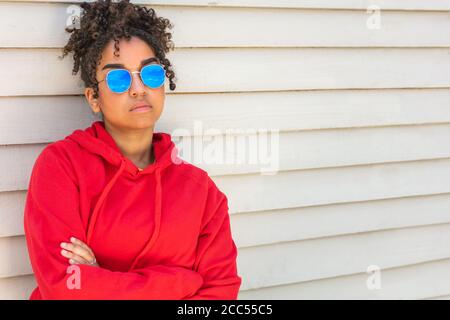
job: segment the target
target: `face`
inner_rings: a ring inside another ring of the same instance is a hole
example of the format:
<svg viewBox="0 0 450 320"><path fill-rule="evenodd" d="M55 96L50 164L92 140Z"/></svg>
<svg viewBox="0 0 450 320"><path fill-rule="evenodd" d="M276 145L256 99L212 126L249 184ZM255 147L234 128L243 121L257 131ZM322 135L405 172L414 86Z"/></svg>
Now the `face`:
<svg viewBox="0 0 450 320"><path fill-rule="evenodd" d="M122 93L114 93L108 87L105 79L108 71L117 68L126 69L130 71L140 71L143 66L154 63L160 63L157 61L148 62L142 65L142 62L151 58L156 58L153 49L147 43L136 37L133 37L129 40L121 39L119 43L119 57L114 56L114 40L110 41L103 51L100 63L97 67L96 73L97 81L101 81L98 85L98 99L93 98L93 88L85 88L85 95L93 112L102 112L105 124L107 122L109 126L119 130L136 129L146 129L154 127L163 110L165 98L165 89L164 85L155 89L147 87L143 84L139 73L132 74L132 82L129 90ZM152 107L149 111L143 112L132 112L133 105L148 104ZM107 66L113 64L117 66Z"/></svg>

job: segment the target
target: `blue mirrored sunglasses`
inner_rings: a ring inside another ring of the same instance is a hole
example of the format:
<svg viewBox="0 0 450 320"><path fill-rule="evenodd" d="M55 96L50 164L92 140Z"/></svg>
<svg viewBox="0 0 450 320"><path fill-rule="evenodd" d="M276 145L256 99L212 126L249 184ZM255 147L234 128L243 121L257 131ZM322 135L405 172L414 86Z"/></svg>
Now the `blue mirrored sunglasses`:
<svg viewBox="0 0 450 320"><path fill-rule="evenodd" d="M165 71L162 65L158 64L151 64L145 66L139 71L135 71L131 72L126 69L115 69L108 71L106 78L98 82L99 83L105 80L108 87L112 92L118 93L122 93L127 91L131 86L133 73L140 73L140 77L144 85L148 87L153 89L161 87L164 83L165 79Z"/></svg>

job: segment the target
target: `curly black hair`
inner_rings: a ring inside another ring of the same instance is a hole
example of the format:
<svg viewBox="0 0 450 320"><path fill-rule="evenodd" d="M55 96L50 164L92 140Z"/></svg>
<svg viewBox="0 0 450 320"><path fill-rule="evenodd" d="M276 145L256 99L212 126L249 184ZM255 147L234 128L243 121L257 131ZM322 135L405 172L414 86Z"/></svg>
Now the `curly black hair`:
<svg viewBox="0 0 450 320"><path fill-rule="evenodd" d="M129 0L123 0L116 2L109 0L98 0L94 2L84 2L80 4L82 12L79 22L79 27L75 26L75 19L72 20L72 26L64 29L71 34L67 44L63 48L63 54L60 59L64 58L69 53L73 52L74 63L72 74L76 75L81 66L81 77L86 87L94 88L94 98L98 98L98 83L96 79L96 68L100 63L102 51L110 41L114 40L115 56L119 57L119 40L123 38L129 39L135 36L146 42L153 50L166 71L166 75L170 82L170 90L175 90L176 86L175 81L176 77L170 62L166 57L166 53L174 49L174 44L171 40L172 34L166 29L172 29L173 25L167 18L157 17L154 9L130 3Z"/></svg>

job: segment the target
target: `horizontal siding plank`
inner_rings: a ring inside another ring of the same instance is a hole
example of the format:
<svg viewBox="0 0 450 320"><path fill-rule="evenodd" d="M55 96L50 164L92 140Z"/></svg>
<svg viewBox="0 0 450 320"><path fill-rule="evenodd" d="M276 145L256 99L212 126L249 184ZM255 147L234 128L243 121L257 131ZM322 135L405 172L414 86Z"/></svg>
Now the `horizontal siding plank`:
<svg viewBox="0 0 450 320"><path fill-rule="evenodd" d="M173 40L177 48L188 47L371 47L375 46L392 47L428 47L433 46L442 47L450 45L450 21L446 12L406 12L392 11L382 12L380 29L369 29L367 22L372 13L365 10L308 10L244 8L188 7L152 6L158 15L169 19L173 24ZM0 2L0 29L6 30L0 34L0 47L48 47L59 48L64 46L70 36L64 29L72 12L67 3L40 3ZM34 27L35 21L40 21L39 29Z"/></svg>
<svg viewBox="0 0 450 320"><path fill-rule="evenodd" d="M36 286L36 281L34 276L35 275L31 274L29 275L7 278L0 278L0 300L27 300Z"/></svg>
<svg viewBox="0 0 450 320"><path fill-rule="evenodd" d="M212 176L217 176L299 170L326 168L393 162L450 158L450 146L447 142L450 132L450 124L431 125L349 129L319 130L246 134L220 135L212 137L172 137L179 150L179 155L185 160L205 170ZM4 178L0 183L0 191L23 190L27 188L29 177L36 158L47 144L18 145L0 146L0 173ZM200 150L194 150L195 146L201 146Z"/></svg>
<svg viewBox="0 0 450 320"><path fill-rule="evenodd" d="M3 261L0 265L0 278L13 277L15 276L26 275L33 273L29 258L26 244L26 240L24 236L19 236L15 237L0 237L0 261Z"/></svg>
<svg viewBox="0 0 450 320"><path fill-rule="evenodd" d="M450 157L450 146L447 141L450 136L450 125L436 125L374 128L344 129L321 130L243 135L235 138L236 147L227 143L227 137L233 136L218 136L213 139L206 137L193 138L184 136L178 144L183 158L209 172L211 176L223 175L257 173L267 170L279 171L313 169L403 161L444 158ZM194 145L203 141L204 150L214 145L218 146L225 145L227 152L234 152L230 159L233 164L227 164L218 150L219 157L202 155L193 151L183 152L192 149ZM260 144L267 143L268 147L261 147L258 151L256 143L259 139ZM258 152L263 152L265 156L258 157ZM252 154L257 161L252 162ZM245 147L239 147L238 142Z"/></svg>
<svg viewBox="0 0 450 320"><path fill-rule="evenodd" d="M264 175L258 174L223 176L214 177L216 184L230 198L230 212L243 212L328 204L361 201L433 194L450 192L450 159L440 159L438 160L430 160L369 165L281 172L275 175Z"/></svg>
<svg viewBox="0 0 450 320"><path fill-rule="evenodd" d="M436 195L372 201L310 207L274 210L267 211L235 214L231 215L231 223L235 242L239 248L261 245L267 245L279 242L296 241L310 239L365 232L404 228L436 224L450 223L450 194Z"/></svg>
<svg viewBox="0 0 450 320"><path fill-rule="evenodd" d="M413 228L373 232L310 240L281 243L268 246L259 246L240 249L238 259L239 270L243 278L241 290L246 290L278 285L284 285L296 282L302 282L366 272L369 266L375 265L382 269L398 267L430 261L450 258L450 248L447 244L450 239L450 224L437 225Z"/></svg>
<svg viewBox="0 0 450 320"><path fill-rule="evenodd" d="M167 94L164 110L156 126L156 131L168 132L175 136L196 135L214 135L218 129L224 133L228 129L261 129L287 131L302 130L424 124L450 122L450 109L447 104L450 99L450 89L428 89L376 90L347 90L280 92L188 94ZM35 96L31 97L0 97L0 145L40 143L52 142L63 138L75 129L88 127L92 122L100 119L93 116L84 96Z"/></svg>
<svg viewBox="0 0 450 320"><path fill-rule="evenodd" d="M0 237L13 236L24 235L24 226L23 222L25 205L25 200L26 192L18 191L13 192L0 192Z"/></svg>
<svg viewBox="0 0 450 320"><path fill-rule="evenodd" d="M381 48L266 48L243 48L239 49L225 48L178 49L168 55L176 69L178 82L176 93L191 92L231 92L327 89L402 88L429 88L450 87L450 48L407 49ZM0 81L0 96L82 94L84 90L80 77L71 75L72 63L70 56L62 61L58 58L60 51L56 49L0 49L0 66L5 74ZM24 77L29 81L23 82Z"/></svg>
<svg viewBox="0 0 450 320"><path fill-rule="evenodd" d="M368 289L366 283L370 275L367 273L362 273L351 275L290 284L263 288L252 290L241 290L238 296L238 300L250 299L260 300L267 299L272 300L285 299L290 300L301 299L339 299L343 300L358 299L370 300L389 299L394 299L398 300L403 299L424 299L438 295L446 295L442 297L448 299L450 291L450 285L448 281L441 281L450 277L450 259L441 260L401 267L381 270L381 289Z"/></svg>
<svg viewBox="0 0 450 320"><path fill-rule="evenodd" d="M172 11L156 9L159 14L168 18L174 22L173 37L175 45L179 47L433 47L447 47L450 43L450 23L447 12L381 12L380 29L368 29L367 22L372 13L364 11L340 11L275 9L271 10L263 9L192 9L185 8ZM405 24L413 27L405 28ZM208 28L203 27L208 24Z"/></svg>
<svg viewBox="0 0 450 320"><path fill-rule="evenodd" d="M169 1L165 0L139 0L132 2L138 4L145 4L171 6L201 6L224 7L257 7L280 8L320 8L343 9L353 9L364 10L372 5L376 5L385 10L439 10L446 11L450 9L450 4L448 1L436 0L429 0L425 1L421 0L342 0L338 1L330 0L317 0L313 1L307 0L280 0L276 1L270 0L259 0L257 1L251 0L173 0ZM84 0L71 0L70 2L66 0L29 0L26 2L47 2L70 3L79 3ZM9 2L23 2L23 0L9 0Z"/></svg>
<svg viewBox="0 0 450 320"><path fill-rule="evenodd" d="M14 145L10 146L0 146L0 176L4 178L0 181L0 192L5 191L9 191L24 190L28 189L29 180L34 162L44 147L44 145ZM9 168L6 166L12 166Z"/></svg>
<svg viewBox="0 0 450 320"><path fill-rule="evenodd" d="M88 127L94 120L101 120L93 115L84 97L75 96L49 97L44 96L40 97L6 97L0 98L0 145L40 143L51 142L61 139L76 129Z"/></svg>

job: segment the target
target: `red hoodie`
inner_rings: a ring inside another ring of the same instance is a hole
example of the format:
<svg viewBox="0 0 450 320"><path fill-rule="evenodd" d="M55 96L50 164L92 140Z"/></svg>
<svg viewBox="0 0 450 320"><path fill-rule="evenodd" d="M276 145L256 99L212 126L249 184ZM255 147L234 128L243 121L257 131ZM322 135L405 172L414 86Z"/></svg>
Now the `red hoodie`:
<svg viewBox="0 0 450 320"><path fill-rule="evenodd" d="M227 197L218 188L205 171L181 160L170 135L166 133L154 133L152 143L156 161L142 170L122 154L112 137L106 130L102 121L97 121L84 130L76 130L64 139L52 143L45 147L36 160L31 173L24 214L24 227L30 260L37 284L29 299L228 299L236 300L242 279L237 274L237 248L231 236ZM70 265L67 258L61 255L60 242L70 242L70 236L83 240L93 251L100 267L82 264Z"/></svg>

